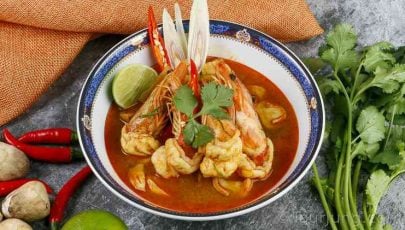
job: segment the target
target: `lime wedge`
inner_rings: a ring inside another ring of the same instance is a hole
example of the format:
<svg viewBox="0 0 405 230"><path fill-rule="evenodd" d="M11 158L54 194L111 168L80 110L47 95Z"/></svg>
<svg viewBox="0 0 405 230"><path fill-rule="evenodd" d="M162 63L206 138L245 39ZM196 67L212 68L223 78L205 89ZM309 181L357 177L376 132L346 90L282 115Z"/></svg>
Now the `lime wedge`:
<svg viewBox="0 0 405 230"><path fill-rule="evenodd" d="M140 64L132 64L125 67L117 73L113 80L112 85L112 94L115 102L121 107L125 109L130 107L137 102L144 100L146 95L151 91L157 80L158 76L157 72L155 70L148 66Z"/></svg>
<svg viewBox="0 0 405 230"><path fill-rule="evenodd" d="M89 210L87 211L81 212L77 214L67 221L63 226L61 230L95 230L93 229L102 230L126 230L128 229L124 222L116 216L106 211L98 210Z"/></svg>

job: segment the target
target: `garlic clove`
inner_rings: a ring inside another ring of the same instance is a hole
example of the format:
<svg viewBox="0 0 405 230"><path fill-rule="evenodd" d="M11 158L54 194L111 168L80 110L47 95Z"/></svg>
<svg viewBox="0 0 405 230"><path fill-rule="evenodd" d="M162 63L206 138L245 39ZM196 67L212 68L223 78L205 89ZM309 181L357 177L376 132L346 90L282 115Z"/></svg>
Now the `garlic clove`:
<svg viewBox="0 0 405 230"><path fill-rule="evenodd" d="M6 181L25 177L28 173L30 167L30 163L28 157L21 151L15 147L6 143L0 142L0 181Z"/></svg>
<svg viewBox="0 0 405 230"><path fill-rule="evenodd" d="M24 221L14 218L10 218L12 219L7 219L1 222L0 225L0 229L5 230L32 230L31 226L24 222Z"/></svg>
<svg viewBox="0 0 405 230"><path fill-rule="evenodd" d="M24 220L29 222L43 219L50 214L50 203L48 194L47 194L45 186L40 182L36 181L32 181L25 184L20 187L9 194L3 201L1 209L3 214L6 218L16 218Z"/></svg>

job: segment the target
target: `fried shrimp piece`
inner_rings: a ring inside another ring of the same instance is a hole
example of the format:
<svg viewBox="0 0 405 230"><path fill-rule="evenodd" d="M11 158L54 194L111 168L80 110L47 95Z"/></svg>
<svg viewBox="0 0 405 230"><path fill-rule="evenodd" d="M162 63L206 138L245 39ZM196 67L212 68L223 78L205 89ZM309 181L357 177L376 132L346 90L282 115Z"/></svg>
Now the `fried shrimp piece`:
<svg viewBox="0 0 405 230"><path fill-rule="evenodd" d="M274 147L272 142L268 137L267 140L267 148L265 152L264 159L262 165L258 165L246 155L244 153L243 155L240 159L238 169L239 174L243 177L248 178L254 178L263 179L267 177L270 173L271 172L274 152Z"/></svg>
<svg viewBox="0 0 405 230"><path fill-rule="evenodd" d="M203 69L204 79L217 79L215 80L221 82L234 90L234 97L233 97L235 112L235 120L237 128L240 130L240 135L242 142L242 147L243 153L239 163L241 168L242 176L250 178L265 178L270 173L272 164L273 154L273 145L270 139L266 137L264 130L257 113L254 108L252 97L245 85L240 80L226 63L221 59L217 59L206 64Z"/></svg>
<svg viewBox="0 0 405 230"><path fill-rule="evenodd" d="M204 153L185 145L182 134L186 121L187 117L178 110L175 106L172 101L169 101L168 104L169 112L171 112L172 130L174 137L167 139L163 148L162 147L153 153L152 158L152 162L154 166L157 173L163 177L167 178L171 177L175 177L179 174L190 174L198 170ZM174 95L172 95L171 99L172 100Z"/></svg>
<svg viewBox="0 0 405 230"><path fill-rule="evenodd" d="M238 166L239 159L242 154L242 142L240 138L240 132L236 127L231 120L220 120L216 119L211 116L207 116L203 118L203 122L213 130L215 136L213 140L205 146L205 156L200 166L200 171L204 177L222 177L226 178L233 174L236 170Z"/></svg>
<svg viewBox="0 0 405 230"><path fill-rule="evenodd" d="M161 146L154 152L151 158L151 161L154 166L155 169L158 174L165 178L178 177L179 175L175 169L167 162L167 158L166 153L165 146Z"/></svg>
<svg viewBox="0 0 405 230"><path fill-rule="evenodd" d="M166 104L168 102L170 94L187 81L187 65L185 62L181 62L175 70L167 75L154 89L145 102L127 124L124 125L121 132L121 146L123 151L129 154L141 156L150 156L160 145L159 141L156 138L158 134L162 131L168 119Z"/></svg>
<svg viewBox="0 0 405 230"><path fill-rule="evenodd" d="M142 191L146 191L145 186L145 177L144 164L138 164L134 166L128 171L128 177L130 181L130 182L135 189Z"/></svg>
<svg viewBox="0 0 405 230"><path fill-rule="evenodd" d="M202 123L211 128L214 132L214 140L213 140L205 146L205 156L200 166L200 169L204 177L219 177L226 178L232 175L236 171L239 160L242 154L242 143L239 131L235 123L235 106L231 106L226 109L230 119L217 119L209 115L202 117ZM205 83L212 81L225 86L230 87L230 79L222 77L216 69L215 62L210 62L203 66L203 74L205 74L202 78L202 82Z"/></svg>
<svg viewBox="0 0 405 230"><path fill-rule="evenodd" d="M249 178L244 179L243 181L237 180L231 180L220 178L213 178L213 187L220 193L225 196L229 196L231 193L243 196L249 193L253 186L253 181Z"/></svg>
<svg viewBox="0 0 405 230"><path fill-rule="evenodd" d="M202 153L198 151L194 153L192 157L188 157L183 149L175 138L171 138L166 141L165 146L165 147L167 158L168 163L178 172L182 174L190 174L198 170L203 155Z"/></svg>
<svg viewBox="0 0 405 230"><path fill-rule="evenodd" d="M213 79L233 89L234 91L234 95L233 99L234 103L236 124L241 133L241 137L243 145L243 152L252 158L258 157L259 155L263 154L266 147L266 136L257 114L254 108L251 95L245 86L237 77L230 67L225 62L223 59L217 59L204 65L203 72L204 79Z"/></svg>

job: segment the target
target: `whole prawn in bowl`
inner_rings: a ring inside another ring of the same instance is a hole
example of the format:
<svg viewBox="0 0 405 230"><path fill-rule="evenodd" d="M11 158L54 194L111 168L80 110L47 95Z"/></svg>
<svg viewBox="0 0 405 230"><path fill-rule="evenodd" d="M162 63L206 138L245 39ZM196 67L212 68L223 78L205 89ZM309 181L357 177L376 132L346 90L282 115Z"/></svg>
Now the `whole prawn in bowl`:
<svg viewBox="0 0 405 230"><path fill-rule="evenodd" d="M90 166L101 181L115 194L137 208L166 217L188 220L211 220L231 217L247 213L270 203L287 192L301 179L316 157L324 129L324 117L323 104L317 87L310 73L294 54L274 39L253 29L229 22L209 20L207 0L194 0L189 21L182 20L179 4L174 6L175 22L165 8L162 18L163 26L157 26L152 7L148 12L148 28L131 35L112 48L95 66L83 87L78 107L77 123L81 145Z"/></svg>

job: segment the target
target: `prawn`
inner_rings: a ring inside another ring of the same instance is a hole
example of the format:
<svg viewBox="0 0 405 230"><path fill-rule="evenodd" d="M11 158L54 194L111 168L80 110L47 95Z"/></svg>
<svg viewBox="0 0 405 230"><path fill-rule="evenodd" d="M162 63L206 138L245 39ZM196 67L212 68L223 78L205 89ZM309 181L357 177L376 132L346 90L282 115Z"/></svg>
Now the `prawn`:
<svg viewBox="0 0 405 230"><path fill-rule="evenodd" d="M121 144L122 150L126 153L139 156L150 156L155 150L159 148L161 144L156 138L164 127L168 119L166 106L170 93L174 91L185 82L187 81L187 65L185 62L181 62L175 70L167 75L154 89L145 102L135 114L128 123L125 124L121 132Z"/></svg>
<svg viewBox="0 0 405 230"><path fill-rule="evenodd" d="M242 176L253 178L264 178L271 170L274 148L270 139L266 137L264 130L253 105L252 97L244 84L240 80L226 63L223 59L218 59L208 63L203 67L203 74L212 78L220 79L226 85L230 87L234 90L234 94L233 98L234 104L235 122L237 127L240 131L240 135L242 142L243 155L240 157L239 168L241 168ZM265 172L265 175L258 173L259 172ZM250 170L250 174L247 172Z"/></svg>
<svg viewBox="0 0 405 230"><path fill-rule="evenodd" d="M236 126L235 121L235 110L234 106L229 106L227 110L230 119L217 119L209 115L202 116L202 123L211 128L214 132L214 139L205 146L205 156L200 166L200 170L204 177L217 177L226 178L232 175L237 170L239 159L242 154L242 143L240 135L240 132ZM215 73L206 70L213 67L211 62L203 66L203 75L201 80L205 83L212 81L230 87L229 82L224 79L217 77Z"/></svg>
<svg viewBox="0 0 405 230"><path fill-rule="evenodd" d="M177 177L178 173L185 174L190 174L198 170L203 156L203 153L188 146L184 142L182 133L185 127L187 119L186 115L181 113L174 105L173 101L168 103L168 107L170 108L169 112L172 116L170 117L172 122L172 132L174 137L166 140L164 147L159 148L152 156L152 162L157 173L163 177L167 178L172 177ZM189 84L192 84L194 93L197 94L199 90L197 79L197 76L194 63L191 60L191 74ZM172 100L174 95L171 96Z"/></svg>

